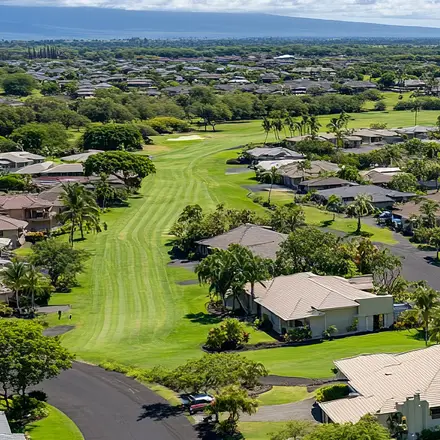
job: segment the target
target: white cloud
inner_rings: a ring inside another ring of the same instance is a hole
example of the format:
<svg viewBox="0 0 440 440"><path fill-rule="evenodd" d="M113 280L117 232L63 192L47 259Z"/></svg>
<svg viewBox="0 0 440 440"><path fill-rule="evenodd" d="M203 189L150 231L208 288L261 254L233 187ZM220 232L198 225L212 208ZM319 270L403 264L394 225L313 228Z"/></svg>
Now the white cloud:
<svg viewBox="0 0 440 440"><path fill-rule="evenodd" d="M27 5L31 6L40 5L63 6L88 6L118 8L134 10L167 10L237 12L261 12L282 15L352 21L440 27L440 0L297 0L3 0L2 4L17 5Z"/></svg>

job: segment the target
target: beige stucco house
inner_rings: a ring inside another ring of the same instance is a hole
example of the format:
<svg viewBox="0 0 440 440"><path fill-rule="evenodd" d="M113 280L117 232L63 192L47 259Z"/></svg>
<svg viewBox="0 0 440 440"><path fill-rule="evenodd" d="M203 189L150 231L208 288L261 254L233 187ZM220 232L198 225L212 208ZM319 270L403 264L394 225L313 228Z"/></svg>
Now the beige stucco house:
<svg viewBox="0 0 440 440"><path fill-rule="evenodd" d="M28 222L21 220L19 220L0 214L0 238L5 239L10 239L10 248L15 248L22 245L25 240L26 229L28 226Z"/></svg>
<svg viewBox="0 0 440 440"><path fill-rule="evenodd" d="M390 327L393 323L393 298L389 295L378 296L367 291L372 287L353 283L343 278L334 276L320 276L310 273L299 273L294 275L282 276L254 285L254 297L252 298L250 284L246 288L246 293L242 299L243 306L251 313L270 320L275 331L282 334L295 327L310 326L313 338L321 337L323 332L330 326L336 326L338 334L350 333L348 329L357 320L357 332L377 330L382 327Z"/></svg>
<svg viewBox="0 0 440 440"><path fill-rule="evenodd" d="M382 354L364 355L340 360L335 362L339 378L347 380L351 391L350 397L318 404L322 410L324 421L338 423L357 422L364 414L374 414L383 425L387 427L390 417L400 420L406 424L409 439L415 439L422 430L435 428L440 426L440 346L436 345L427 348L396 354Z"/></svg>

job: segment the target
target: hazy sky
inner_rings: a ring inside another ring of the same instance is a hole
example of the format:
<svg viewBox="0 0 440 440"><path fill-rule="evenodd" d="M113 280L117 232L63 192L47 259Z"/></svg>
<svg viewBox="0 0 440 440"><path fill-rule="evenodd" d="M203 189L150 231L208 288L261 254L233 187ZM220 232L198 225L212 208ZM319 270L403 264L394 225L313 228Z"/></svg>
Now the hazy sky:
<svg viewBox="0 0 440 440"><path fill-rule="evenodd" d="M282 15L317 18L409 25L440 27L440 0L286 0L0 0L1 4L18 5L83 6L112 7L127 9L144 10L152 9L196 11L247 12L261 12Z"/></svg>

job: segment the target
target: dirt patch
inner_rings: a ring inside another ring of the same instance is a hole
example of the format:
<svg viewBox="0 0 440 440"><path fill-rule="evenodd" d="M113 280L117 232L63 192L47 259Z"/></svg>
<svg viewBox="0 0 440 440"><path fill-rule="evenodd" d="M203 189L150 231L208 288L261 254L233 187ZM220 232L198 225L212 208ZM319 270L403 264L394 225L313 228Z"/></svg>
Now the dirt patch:
<svg viewBox="0 0 440 440"><path fill-rule="evenodd" d="M42 333L46 336L53 337L61 335L66 333L74 329L76 327L72 325L60 325L62 326L57 326L45 329Z"/></svg>
<svg viewBox="0 0 440 440"><path fill-rule="evenodd" d="M181 136L177 138L170 138L166 140L169 141L174 141L172 142L179 141L188 141L203 140L207 138L197 135L190 135L188 136Z"/></svg>

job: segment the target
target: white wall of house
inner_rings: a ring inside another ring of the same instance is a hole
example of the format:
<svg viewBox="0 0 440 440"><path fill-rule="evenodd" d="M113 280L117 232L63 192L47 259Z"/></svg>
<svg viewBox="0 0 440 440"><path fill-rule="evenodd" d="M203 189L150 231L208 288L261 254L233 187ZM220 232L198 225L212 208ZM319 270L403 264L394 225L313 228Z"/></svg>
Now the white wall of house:
<svg viewBox="0 0 440 440"><path fill-rule="evenodd" d="M280 334L282 333L282 320L277 316L265 308L261 306L261 318L265 315L267 315L273 326L273 330Z"/></svg>
<svg viewBox="0 0 440 440"><path fill-rule="evenodd" d="M347 328L352 324L358 313L358 307L351 307L347 308L335 309L325 311L325 330L330 326L335 326L338 330L337 334L342 334L347 333Z"/></svg>

